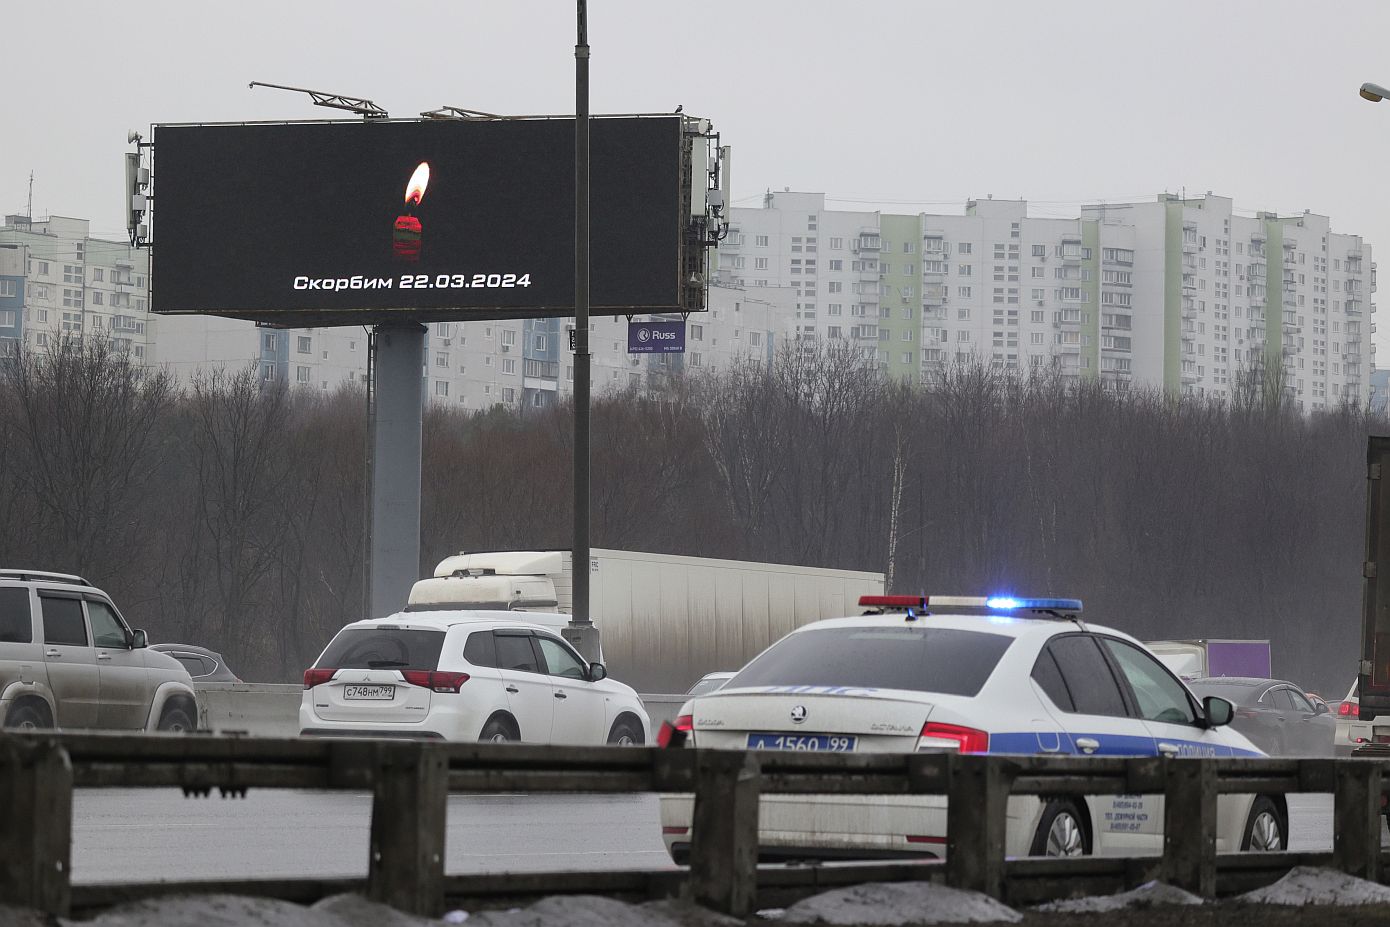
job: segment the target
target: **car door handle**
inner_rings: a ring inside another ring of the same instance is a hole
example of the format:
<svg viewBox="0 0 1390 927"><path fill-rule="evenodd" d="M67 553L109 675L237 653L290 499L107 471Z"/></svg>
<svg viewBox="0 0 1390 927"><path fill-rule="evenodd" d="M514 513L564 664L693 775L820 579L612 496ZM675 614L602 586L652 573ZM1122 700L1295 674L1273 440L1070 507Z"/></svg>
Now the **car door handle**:
<svg viewBox="0 0 1390 927"><path fill-rule="evenodd" d="M1075 739L1076 746L1084 753L1088 755L1095 753L1100 747L1100 742L1093 738L1086 738L1084 737Z"/></svg>
<svg viewBox="0 0 1390 927"><path fill-rule="evenodd" d="M96 658L99 660L107 661L111 660L111 655L106 652L98 652Z"/></svg>
<svg viewBox="0 0 1390 927"><path fill-rule="evenodd" d="M1179 746L1170 743L1160 742L1157 745L1158 752L1165 757L1175 757L1179 755L1181 751Z"/></svg>
<svg viewBox="0 0 1390 927"><path fill-rule="evenodd" d="M54 649L49 649L45 651L45 656L51 658L60 658L61 654L58 650Z"/></svg>
<svg viewBox="0 0 1390 927"><path fill-rule="evenodd" d="M505 691L511 694L519 694L519 689L514 686L509 685L505 687Z"/></svg>
<svg viewBox="0 0 1390 927"><path fill-rule="evenodd" d="M554 692L554 697L558 699L566 699L567 695L563 692Z"/></svg>

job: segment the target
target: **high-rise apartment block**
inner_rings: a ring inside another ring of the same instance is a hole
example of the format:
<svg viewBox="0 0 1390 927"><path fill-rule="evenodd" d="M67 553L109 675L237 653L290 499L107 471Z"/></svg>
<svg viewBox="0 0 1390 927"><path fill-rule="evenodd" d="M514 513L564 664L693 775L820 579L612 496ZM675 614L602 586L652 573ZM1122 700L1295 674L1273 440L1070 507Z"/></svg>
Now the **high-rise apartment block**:
<svg viewBox="0 0 1390 927"><path fill-rule="evenodd" d="M1239 382L1280 390L1305 409L1368 401L1375 264L1360 236L1332 233L1327 216L1236 216L1229 198L1160 196L1154 202L1085 206L1076 219L1031 218L1025 201L979 200L968 202L964 215L896 215L826 210L823 194L768 193L761 208L733 209L731 232L719 249L718 280L754 293L763 287L791 288L793 337L800 342L847 340L893 377L926 381L950 364L980 362L1011 371L1044 366L1078 378L1096 378L1122 389L1140 385L1193 395L1229 398Z"/></svg>
<svg viewBox="0 0 1390 927"><path fill-rule="evenodd" d="M705 312L689 316L684 354L628 354L626 316L590 317L595 389L657 388L675 373L718 372L741 358L766 363L783 344L847 343L891 377L925 383L952 364L982 362L1003 370L1053 369L1069 377L1098 379L1117 388L1152 387L1180 393L1229 399L1241 383L1280 390L1306 410L1369 401L1376 271L1360 236L1333 233L1325 216L1235 215L1229 198L1160 196L1152 202L1084 206L1076 219L1030 217L1025 201L984 199L968 202L963 216L826 210L824 194L768 193L761 208L733 209L729 235L720 245ZM255 367L261 377L323 392L366 380L369 333L364 327L277 329L211 316L151 316L148 254L125 243L91 238L85 219L8 217L0 230L0 352L42 348L62 336L100 337L139 362L186 378L208 369ZM567 318L430 323L422 375L430 402L468 410L546 406L571 392L574 377Z"/></svg>

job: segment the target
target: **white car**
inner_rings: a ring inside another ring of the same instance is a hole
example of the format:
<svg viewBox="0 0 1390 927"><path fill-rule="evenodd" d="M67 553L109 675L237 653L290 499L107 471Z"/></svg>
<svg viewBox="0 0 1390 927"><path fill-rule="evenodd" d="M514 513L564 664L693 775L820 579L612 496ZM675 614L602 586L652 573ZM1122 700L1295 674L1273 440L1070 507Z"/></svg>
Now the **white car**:
<svg viewBox="0 0 1390 927"><path fill-rule="evenodd" d="M1346 697L1337 707L1336 712L1337 723L1334 735L1334 753L1338 756L1349 756L1358 747L1373 741L1372 723L1360 720L1358 687L1360 680L1354 680Z"/></svg>
<svg viewBox="0 0 1390 927"><path fill-rule="evenodd" d="M685 703L675 725L695 747L732 749L853 751L863 753L950 751L1004 754L1124 756L1262 756L1247 739L1227 726L1233 711L1226 699L1199 700L1132 636L1080 621L1077 600L900 596L864 596L859 603L879 612L807 624L784 637L743 668L724 688ZM813 798L768 794L760 804L760 854L764 860L945 856L947 800L943 797L826 796ZM1163 796L1120 795L1053 800L1021 796L1009 799L1006 851L1009 855L1158 854L1162 849ZM1221 795L1219 799L1218 851L1284 849L1289 826L1283 796ZM666 846L678 863L688 857L693 802L690 796L662 796L661 817Z"/></svg>
<svg viewBox="0 0 1390 927"><path fill-rule="evenodd" d="M299 719L302 736L404 737L448 740L599 745L639 745L647 742L649 719L635 690L606 676L603 663L586 663L555 629L570 620L568 615L476 610L402 612L382 619L353 622L340 630L305 676Z"/></svg>

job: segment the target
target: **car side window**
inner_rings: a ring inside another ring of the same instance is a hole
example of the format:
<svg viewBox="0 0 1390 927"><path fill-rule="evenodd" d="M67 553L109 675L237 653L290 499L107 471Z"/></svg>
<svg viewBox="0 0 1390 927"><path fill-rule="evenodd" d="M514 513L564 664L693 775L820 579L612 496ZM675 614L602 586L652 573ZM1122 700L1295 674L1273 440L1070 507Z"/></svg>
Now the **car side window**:
<svg viewBox="0 0 1390 927"><path fill-rule="evenodd" d="M208 670L204 665L202 659L194 655L179 653L174 653L170 655L181 663L192 678L207 674Z"/></svg>
<svg viewBox="0 0 1390 927"><path fill-rule="evenodd" d="M1120 687L1097 642L1091 636L1078 634L1054 638L1048 645L1074 704L1072 711L1080 714L1125 717L1129 715Z"/></svg>
<svg viewBox="0 0 1390 927"><path fill-rule="evenodd" d="M33 639L32 620L29 589L25 587L10 587L0 589L0 642L9 643L32 643Z"/></svg>
<svg viewBox="0 0 1390 927"><path fill-rule="evenodd" d="M465 643L463 654L465 660L472 665L478 667L495 667L499 666L496 646L492 630L470 632Z"/></svg>
<svg viewBox="0 0 1390 927"><path fill-rule="evenodd" d="M45 643L50 645L87 646L88 642L86 623L83 615L82 602L78 599L47 596L41 596L40 600Z"/></svg>
<svg viewBox="0 0 1390 927"><path fill-rule="evenodd" d="M537 635L536 639L547 665L548 672L552 675L584 681L588 676L587 667L572 651L561 642L546 635Z"/></svg>
<svg viewBox="0 0 1390 927"><path fill-rule="evenodd" d="M125 626L111 608L104 602L88 599L87 608L95 646L100 648L117 649L126 649L128 646Z"/></svg>
<svg viewBox="0 0 1390 927"><path fill-rule="evenodd" d="M494 635L497 654L497 665L500 669L540 674L543 673L532 645L532 636L526 632L498 632Z"/></svg>
<svg viewBox="0 0 1390 927"><path fill-rule="evenodd" d="M1286 711L1298 710L1298 706L1291 689L1287 687L1278 687L1269 691L1265 701L1277 710Z"/></svg>
<svg viewBox="0 0 1390 927"><path fill-rule="evenodd" d="M1286 690L1294 710L1299 712L1311 714L1317 712L1311 701L1298 691L1290 689Z"/></svg>
<svg viewBox="0 0 1390 927"><path fill-rule="evenodd" d="M1068 712L1076 711L1073 700L1050 649L1045 648L1040 654L1036 661L1031 675L1033 679L1059 709Z"/></svg>
<svg viewBox="0 0 1390 927"><path fill-rule="evenodd" d="M1151 721L1182 724L1196 724L1196 715L1186 690L1159 662L1133 645L1111 638L1102 638L1104 643L1120 667L1134 694L1142 717Z"/></svg>

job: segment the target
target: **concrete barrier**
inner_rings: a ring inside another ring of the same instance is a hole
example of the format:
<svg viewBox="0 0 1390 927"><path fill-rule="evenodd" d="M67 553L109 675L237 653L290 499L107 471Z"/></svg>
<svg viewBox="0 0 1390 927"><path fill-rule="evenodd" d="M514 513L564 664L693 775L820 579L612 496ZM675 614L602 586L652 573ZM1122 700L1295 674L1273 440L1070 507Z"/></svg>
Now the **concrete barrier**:
<svg viewBox="0 0 1390 927"><path fill-rule="evenodd" d="M640 694L639 696L649 716L651 724L651 731L653 739L664 721L674 723L679 707L691 698L687 694Z"/></svg>
<svg viewBox="0 0 1390 927"><path fill-rule="evenodd" d="M298 712L304 690L301 685L288 684L221 683L199 683L195 685L199 703L199 729L220 733L242 732L254 736L277 737L293 737L299 734Z"/></svg>
<svg viewBox="0 0 1390 927"><path fill-rule="evenodd" d="M299 731L298 713L304 689L299 685L285 684L225 683L197 683L196 687L199 703L199 729L220 733L242 732L253 736L290 737L297 736ZM651 735L653 740L663 721L674 721L677 710L689 697L683 694L640 694L640 698L651 720Z"/></svg>

